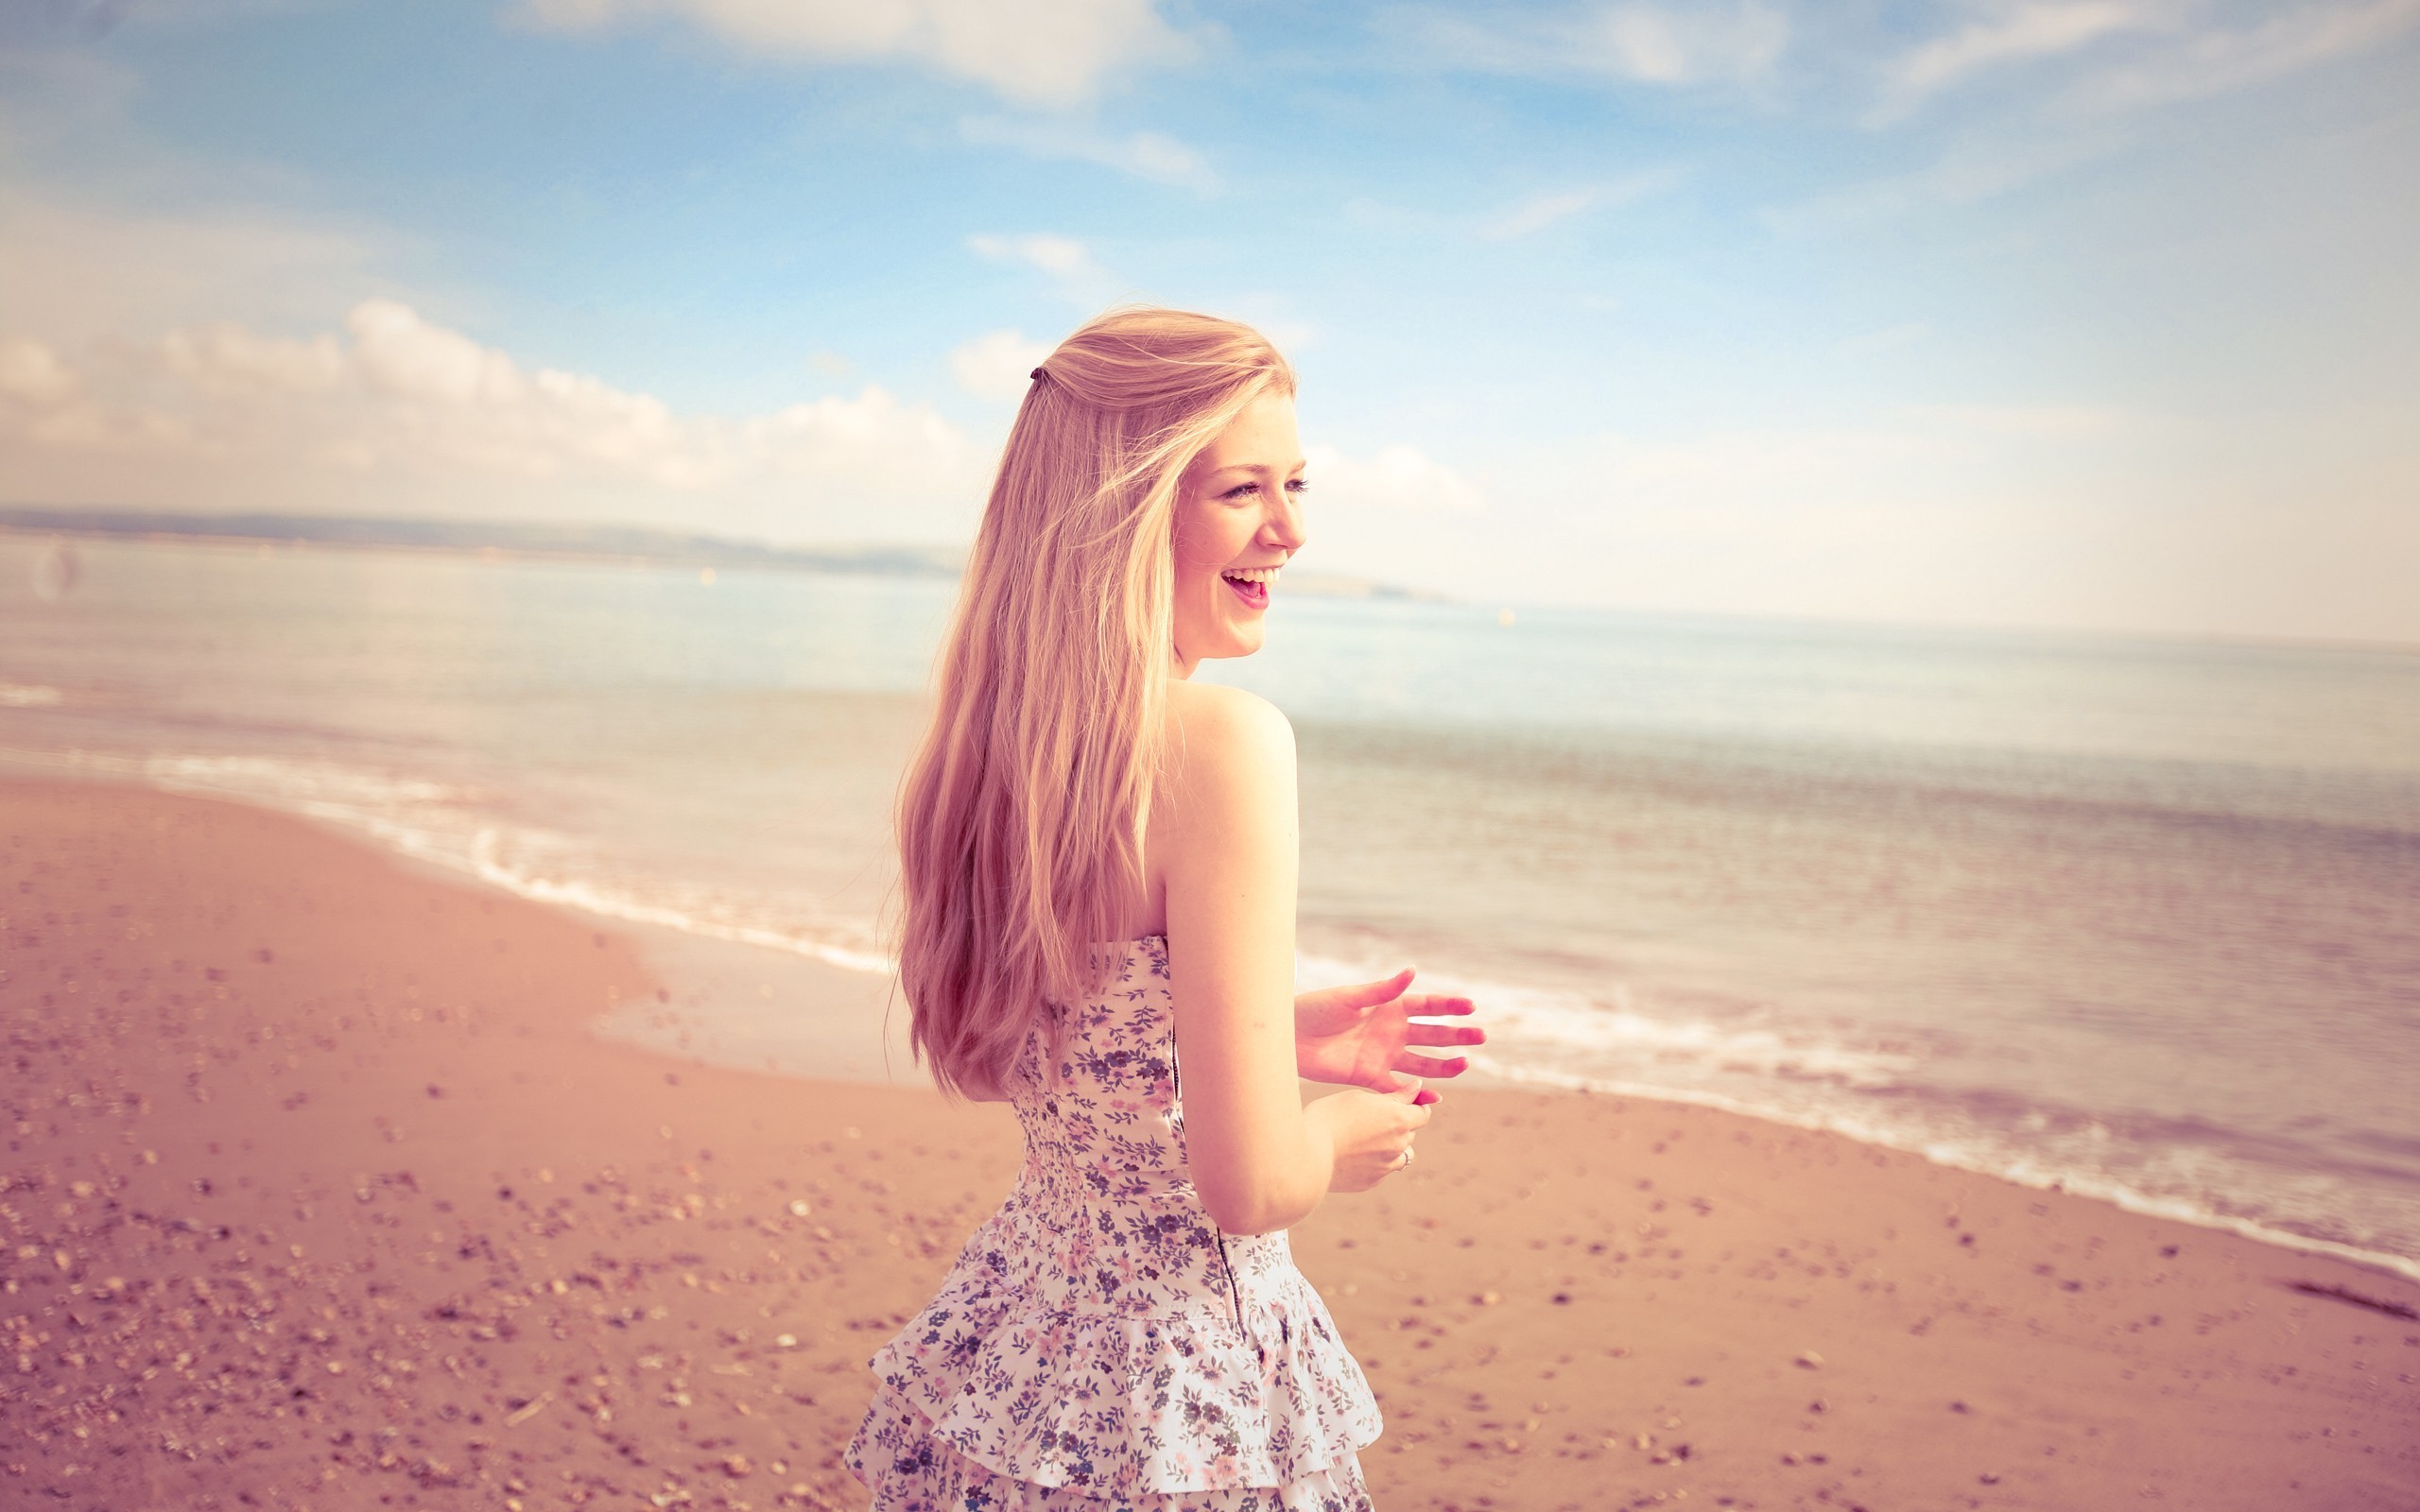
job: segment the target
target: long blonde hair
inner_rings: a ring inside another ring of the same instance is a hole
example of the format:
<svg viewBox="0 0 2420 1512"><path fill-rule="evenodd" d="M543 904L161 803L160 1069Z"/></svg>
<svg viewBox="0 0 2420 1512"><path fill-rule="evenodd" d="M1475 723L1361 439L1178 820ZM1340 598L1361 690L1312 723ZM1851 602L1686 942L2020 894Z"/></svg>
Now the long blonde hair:
<svg viewBox="0 0 2420 1512"><path fill-rule="evenodd" d="M1173 536L1176 500L1187 467L1244 408L1267 391L1293 394L1293 370L1260 334L1234 321L1157 307L1115 309L1076 331L1036 370L1011 430L964 576L953 623L939 661L934 720L903 785L898 818L902 863L901 984L912 1010L911 1044L946 1091L996 1094L1046 1002L1073 1003L1097 985L1092 944L1113 938L1144 893L1143 837L1154 788L1173 645Z"/></svg>

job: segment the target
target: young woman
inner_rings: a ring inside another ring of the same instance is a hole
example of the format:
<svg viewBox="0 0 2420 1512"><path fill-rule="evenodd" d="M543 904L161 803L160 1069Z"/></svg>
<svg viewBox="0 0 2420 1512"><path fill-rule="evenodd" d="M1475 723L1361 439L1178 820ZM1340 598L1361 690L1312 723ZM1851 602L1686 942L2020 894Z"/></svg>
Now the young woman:
<svg viewBox="0 0 2420 1512"><path fill-rule="evenodd" d="M1077 331L1033 374L988 503L941 667L935 722L903 788L904 985L918 1050L945 1090L1013 1104L1028 1151L1015 1190L971 1239L934 1300L874 1357L879 1389L847 1457L881 1509L1295 1509L1337 1512L1369 1505L1356 1454L1381 1428L1368 1384L1288 1251L1285 1231L1331 1191L1363 1191L1408 1166L1433 1097L1419 1078L1458 1074L1464 1063L1406 1048L1480 1043L1478 1029L1414 1024L1410 1017L1468 1014L1468 1000L1406 994L1410 975L1295 999L1292 989L1297 856L1294 747L1284 716L1251 694L1186 680L1201 661L1257 650L1272 580L1305 538L1289 367L1250 328L1199 315L1148 308L1115 311ZM1355 1088L1302 1104L1297 1075Z"/></svg>

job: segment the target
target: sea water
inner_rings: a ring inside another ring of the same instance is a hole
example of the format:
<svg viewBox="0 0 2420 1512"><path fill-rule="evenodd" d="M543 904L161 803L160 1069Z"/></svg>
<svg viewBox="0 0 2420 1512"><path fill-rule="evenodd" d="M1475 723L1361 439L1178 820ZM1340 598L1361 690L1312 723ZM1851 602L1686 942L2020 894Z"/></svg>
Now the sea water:
<svg viewBox="0 0 2420 1512"><path fill-rule="evenodd" d="M1424 985L1479 999L1492 1029L1484 1069L1511 1079L1682 1098L1836 1130L1955 1164L2420 1271L2420 651L1884 628L1396 601L1288 598L1281 582L1264 653L1203 672L1270 696L1297 726L1303 789L1302 980L1315 986L1419 966ZM0 537L0 770L83 775L236 797L304 813L531 897L631 922L879 974L892 883L888 814L955 585L931 579L681 570L305 548L84 541L65 587L44 541ZM783 1033L780 1000L718 1002L758 1049Z"/></svg>

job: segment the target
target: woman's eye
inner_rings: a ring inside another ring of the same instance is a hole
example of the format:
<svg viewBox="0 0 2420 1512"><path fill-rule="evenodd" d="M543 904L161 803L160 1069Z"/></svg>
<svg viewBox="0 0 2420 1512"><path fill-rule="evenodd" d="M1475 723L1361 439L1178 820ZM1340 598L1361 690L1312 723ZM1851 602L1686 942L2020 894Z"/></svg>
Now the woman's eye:
<svg viewBox="0 0 2420 1512"><path fill-rule="evenodd" d="M1236 486L1219 496L1225 500L1234 500L1249 496L1258 492L1260 487L1257 482L1248 482Z"/></svg>
<svg viewBox="0 0 2420 1512"><path fill-rule="evenodd" d="M1288 492L1298 494L1308 491L1310 487L1306 478L1294 478L1288 481L1287 488Z"/></svg>

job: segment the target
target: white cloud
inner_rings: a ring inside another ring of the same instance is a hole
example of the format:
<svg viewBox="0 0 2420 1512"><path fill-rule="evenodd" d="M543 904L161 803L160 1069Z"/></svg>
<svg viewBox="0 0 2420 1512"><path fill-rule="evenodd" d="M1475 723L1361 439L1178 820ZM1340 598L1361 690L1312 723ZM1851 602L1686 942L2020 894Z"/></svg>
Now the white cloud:
<svg viewBox="0 0 2420 1512"><path fill-rule="evenodd" d="M1668 187L1678 180L1678 174L1668 170L1633 176L1620 180L1537 196L1511 206L1485 220L1478 233L1484 239L1497 241L1520 239L1581 214L1614 208L1630 203Z"/></svg>
<svg viewBox="0 0 2420 1512"><path fill-rule="evenodd" d="M56 352L45 344L22 336L0 341L0 395L36 406L54 406L71 400L78 387L75 377Z"/></svg>
<svg viewBox="0 0 2420 1512"><path fill-rule="evenodd" d="M1798 203L1768 209L1761 217L1775 231L1792 234L1859 225L1945 205L1968 205L1995 198L2110 152L2117 144L2107 130L2043 129L2012 140L2001 133L1953 142L1929 166L1839 189Z"/></svg>
<svg viewBox="0 0 2420 1512"><path fill-rule="evenodd" d="M2218 94L2305 69L2388 41L2420 22L2420 0L2374 0L2366 5L2291 5L2262 24L2239 29L2199 31L2112 71L2085 90L2087 99L2117 108L2160 104Z"/></svg>
<svg viewBox="0 0 2420 1512"><path fill-rule="evenodd" d="M1469 479L1411 444L1394 444L1361 453L1318 444L1305 447L1307 541L1298 565L1307 575L1341 575L1388 582L1434 586L1458 585L1476 551L1483 557L1486 541L1496 534L1486 497Z"/></svg>
<svg viewBox="0 0 2420 1512"><path fill-rule="evenodd" d="M1220 180L1201 154L1173 138L1151 131L1139 131L1116 138L1058 123L994 117L969 117L960 122L961 138L973 145L1007 146L1036 157L1089 162L1154 182L1189 189L1206 197L1219 192Z"/></svg>
<svg viewBox="0 0 2420 1512"><path fill-rule="evenodd" d="M162 369L201 395L215 398L279 391L301 393L330 390L344 383L352 370L348 355L332 334L306 340L263 338L233 321L217 323L172 333L162 340L157 355Z"/></svg>
<svg viewBox="0 0 2420 1512"><path fill-rule="evenodd" d="M764 55L835 62L907 59L987 85L1008 98L1058 107L1086 99L1120 67L1178 60L1189 50L1185 39L1160 18L1151 0L522 0L519 15L546 30L586 31L663 16L689 23L743 50Z"/></svg>
<svg viewBox="0 0 2420 1512"><path fill-rule="evenodd" d="M1789 42L1789 21L1780 9L1753 0L1733 4L1669 5L1618 4L1567 8L1556 13L1519 17L1499 10L1484 22L1435 9L1410 13L1410 27L1420 50L1445 66L1504 73L1547 75L1592 74L1627 81L1668 86L1755 82L1770 75Z"/></svg>
<svg viewBox="0 0 2420 1512"><path fill-rule="evenodd" d="M1488 240L1505 240L1521 238L1596 206L1601 192L1591 188L1537 196L1509 209L1485 222L1479 234Z"/></svg>
<svg viewBox="0 0 2420 1512"><path fill-rule="evenodd" d="M1752 3L1733 7L1618 5L1607 8L1574 30L1574 40L1585 43L1579 59L1604 72L1638 81L1668 84L1752 79L1768 73L1788 41L1788 22L1781 10Z"/></svg>
<svg viewBox="0 0 2420 1512"><path fill-rule="evenodd" d="M1094 256L1087 244L1076 238L1051 233L1010 235L979 232L967 238L968 248L988 261L1030 268L1048 276L1061 294L1083 304L1098 304L1113 286L1112 275Z"/></svg>
<svg viewBox="0 0 2420 1512"><path fill-rule="evenodd" d="M1798 60L1789 86L1822 92L1870 91L1865 125L1891 126L1934 99L1998 72L2033 65L2031 105L2060 112L2127 109L2216 95L2383 45L2420 25L2420 0L1965 0L1930 9L1947 18L1940 32L1911 43L1876 30L1888 18L1860 10L1785 6L1774 0L1570 4L1462 9L1412 4L1383 14L1400 47L1425 66L1550 77L1590 75L1634 84L1676 88L1734 87L1772 94L1786 56Z"/></svg>
<svg viewBox="0 0 2420 1512"><path fill-rule="evenodd" d="M905 404L875 386L743 418L681 415L651 395L620 389L594 376L524 365L392 300L372 299L354 307L341 332L282 339L225 322L173 333L152 345L105 344L76 365L48 344L22 337L0 342L0 465L20 496L69 503L110 499L162 507L297 507L318 511L392 507L452 514L497 498L586 513L599 500L688 519L718 508L796 536L804 501L826 512L873 501L971 502L980 487L980 450L929 407Z"/></svg>
<svg viewBox="0 0 2420 1512"><path fill-rule="evenodd" d="M2051 3L2023 4L1922 45L1909 55L1893 70L1900 109L1979 70L1999 64L2068 53L2107 36L2169 25L2169 8L2124 3L2120 0L2055 0Z"/></svg>
<svg viewBox="0 0 2420 1512"><path fill-rule="evenodd" d="M1083 243L1074 238L1046 233L1008 236L979 232L969 238L969 246L980 255L992 261L1022 263L1061 279L1093 278L1103 273Z"/></svg>
<svg viewBox="0 0 2420 1512"><path fill-rule="evenodd" d="M2072 106L2127 109L2214 95L2291 73L2386 42L2420 22L2420 0L2370 0L2366 3L2275 6L2266 20L2233 27L2217 25L2195 0L2029 0L2000 9L1912 50L1889 68L1887 92L1868 124L1888 124L1903 117L1932 95L1996 67L2089 53L2115 55L2096 69L2070 73L2068 86L2053 97Z"/></svg>
<svg viewBox="0 0 2420 1512"><path fill-rule="evenodd" d="M392 300L367 301L351 311L345 323L354 338L353 352L356 371L371 387L401 398L466 405L482 403L507 406L527 401L530 387L512 360L500 351L482 347L461 334L427 322L411 308ZM540 373L539 380L561 379L566 375Z"/></svg>
<svg viewBox="0 0 2420 1512"><path fill-rule="evenodd" d="M1386 447L1367 456L1354 456L1332 447L1315 446L1305 449L1306 472L1317 506L1383 511L1389 514L1474 515L1484 511L1487 503L1479 490L1453 470L1436 462L1416 447L1400 444Z"/></svg>
<svg viewBox="0 0 2420 1512"><path fill-rule="evenodd" d="M1030 373L1051 353L1050 343L1028 339L1021 331L1002 328L974 338L954 349L948 357L953 374L962 388L980 399L1019 401L1031 383Z"/></svg>

